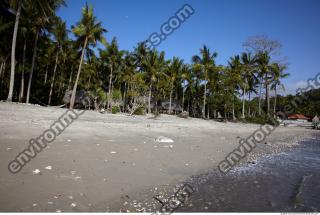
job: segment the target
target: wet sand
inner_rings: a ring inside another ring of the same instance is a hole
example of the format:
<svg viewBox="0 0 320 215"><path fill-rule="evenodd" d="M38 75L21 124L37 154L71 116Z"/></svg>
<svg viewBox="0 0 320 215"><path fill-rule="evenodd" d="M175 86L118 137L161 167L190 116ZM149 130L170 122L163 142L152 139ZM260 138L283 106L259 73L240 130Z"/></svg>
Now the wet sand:
<svg viewBox="0 0 320 215"><path fill-rule="evenodd" d="M176 185L187 180L193 175L205 174L216 169L218 164L224 157L238 146L239 138L244 138L260 127L258 125L237 123L221 123L210 120L192 119L182 119L175 116L162 115L155 120L150 116L127 116L123 114L102 114L92 111L87 111L50 144L18 173L14 175L8 171L8 163L19 153L28 146L29 139L37 137L64 113L67 109L0 102L0 194L0 211L43 211L47 212L64 211L68 212L77 211L94 211L98 212L111 211L152 211L160 205L153 202L148 205L138 204L155 195L170 189ZM252 160L257 160L264 155L277 153L297 145L298 141L310 138L317 132L309 129L289 127L291 128L278 127L266 140L267 144L261 143L242 163ZM159 143L154 140L160 136L171 138L174 143ZM41 174L33 174L34 169L39 169ZM51 171L44 168L51 165Z"/></svg>

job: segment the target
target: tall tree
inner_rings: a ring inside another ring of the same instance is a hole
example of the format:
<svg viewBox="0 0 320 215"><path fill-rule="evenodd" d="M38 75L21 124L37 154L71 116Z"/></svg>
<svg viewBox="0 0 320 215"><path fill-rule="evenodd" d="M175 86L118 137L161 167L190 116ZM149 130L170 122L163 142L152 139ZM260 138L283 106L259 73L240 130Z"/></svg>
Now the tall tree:
<svg viewBox="0 0 320 215"><path fill-rule="evenodd" d="M55 10L57 10L61 5L65 5L65 4L64 0L53 0L43 1L37 0L35 1L31 1L28 5L27 10L32 14L33 20L33 26L32 31L34 32L35 36L33 48L33 52L31 70L30 70L28 83L27 92L26 103L29 103L32 80L33 75L36 61L39 36L43 33L45 34L45 27L48 26L49 22L51 21L55 14Z"/></svg>
<svg viewBox="0 0 320 215"><path fill-rule="evenodd" d="M169 103L169 114L171 114L172 104L172 96L173 92L178 76L180 76L181 71L183 64L183 60L180 59L176 57L175 56L168 67L168 76L170 84L170 88Z"/></svg>
<svg viewBox="0 0 320 215"><path fill-rule="evenodd" d="M56 19L53 31L53 34L55 41L56 50L55 63L52 77L49 94L48 105L52 104L51 103L52 96L54 84L56 73L57 68L59 59L59 55L62 51L62 47L63 45L67 40L67 34L66 23L60 20L61 19Z"/></svg>
<svg viewBox="0 0 320 215"><path fill-rule="evenodd" d="M249 88L250 80L254 79L256 68L256 58L250 53L242 53L241 57L242 63L241 75L242 79L241 83L242 87L243 94L242 103L242 118L245 118L245 98L246 94L249 90Z"/></svg>
<svg viewBox="0 0 320 215"><path fill-rule="evenodd" d="M200 56L196 55L192 57L192 61L193 61L195 67L200 69L202 71L203 75L204 89L203 98L202 117L205 118L206 110L206 101L207 87L208 77L208 73L214 69L215 65L215 59L217 55L217 53L216 52L212 53L210 51L207 47L207 46L204 45L200 50L201 55Z"/></svg>
<svg viewBox="0 0 320 215"><path fill-rule="evenodd" d="M257 60L260 76L264 79L265 93L265 97L267 109L266 110L268 117L270 114L270 103L269 88L272 81L272 69L270 60L271 60L270 56L269 56L268 52L262 52L258 54Z"/></svg>
<svg viewBox="0 0 320 215"><path fill-rule="evenodd" d="M10 79L9 92L8 96L7 101L12 101L13 91L14 85L15 67L15 58L16 44L18 29L21 11L22 5L22 0L12 0L11 3L12 8L17 9L15 13L15 22L12 40L11 57L11 68Z"/></svg>
<svg viewBox="0 0 320 215"><path fill-rule="evenodd" d="M285 87L284 86L281 82L281 79L285 78L289 76L289 73L284 73L284 72L287 68L288 67L284 65L280 65L279 63L274 63L271 65L271 69L273 72L273 78L271 86L271 89L274 90L274 102L273 113L276 114L277 98L277 87L279 86L281 87L283 91L285 91Z"/></svg>
<svg viewBox="0 0 320 215"><path fill-rule="evenodd" d="M80 75L85 52L87 48L87 46L92 45L96 45L97 42L100 41L105 44L105 38L103 37L103 33L107 32L107 30L103 28L102 29L101 22L97 22L96 18L93 13L93 8L90 4L90 8L86 3L86 5L82 10L82 16L81 21L77 23L77 25L72 27L72 31L73 31L79 42L83 42L82 51L78 70L72 93L70 104L70 109L74 108L75 97L77 89L77 87Z"/></svg>
<svg viewBox="0 0 320 215"><path fill-rule="evenodd" d="M108 96L107 108L109 109L110 107L110 102L112 93L114 73L119 71L121 67L123 58L124 52L119 50L118 44L116 38L113 38L111 44L106 45L106 49L104 50L100 50L100 55L101 59L103 62L107 67L110 73L109 74Z"/></svg>

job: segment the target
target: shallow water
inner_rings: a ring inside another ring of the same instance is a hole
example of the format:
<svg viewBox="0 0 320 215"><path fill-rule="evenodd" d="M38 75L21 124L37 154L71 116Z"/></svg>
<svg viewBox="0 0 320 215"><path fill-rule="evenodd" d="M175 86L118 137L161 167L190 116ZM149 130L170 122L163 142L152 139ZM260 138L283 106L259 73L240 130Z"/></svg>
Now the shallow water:
<svg viewBox="0 0 320 215"><path fill-rule="evenodd" d="M195 187L196 191L189 199L186 205L178 209L178 212L256 212L287 212L320 211L320 139L318 137L302 143L297 147L285 153L265 157L256 164L239 167L230 172L224 176L216 172L209 174L193 177L190 182Z"/></svg>

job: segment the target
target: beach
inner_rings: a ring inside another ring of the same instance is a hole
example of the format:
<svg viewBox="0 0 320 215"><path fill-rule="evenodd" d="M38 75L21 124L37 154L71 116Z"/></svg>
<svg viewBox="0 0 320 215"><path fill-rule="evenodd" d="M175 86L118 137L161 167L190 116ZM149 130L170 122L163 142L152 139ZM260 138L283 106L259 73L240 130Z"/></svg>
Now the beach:
<svg viewBox="0 0 320 215"><path fill-rule="evenodd" d="M77 212L85 211L102 212L109 211L113 212L126 211L134 212L143 211L151 212L160 207L151 197L160 193L169 194L175 186L189 180L191 176L207 174L216 170L219 163L239 145L239 139L247 137L260 127L255 124L233 123L191 118L185 119L172 115L161 115L155 119L152 115L142 116L130 116L126 114L103 114L93 111L87 111L66 128L61 134L42 151L23 167L21 171L15 174L9 172L8 165L21 151L28 147L29 139L38 137L56 121L67 109L55 107L44 107L33 105L0 102L0 155L1 159L0 170L0 211L48 212ZM292 149L298 146L301 141L314 138L319 132L311 129L295 127L277 127L273 133L262 143L257 145L253 152L241 160L240 166L250 163L258 163L267 156L278 154ZM174 142L160 142L156 140L167 138Z"/></svg>

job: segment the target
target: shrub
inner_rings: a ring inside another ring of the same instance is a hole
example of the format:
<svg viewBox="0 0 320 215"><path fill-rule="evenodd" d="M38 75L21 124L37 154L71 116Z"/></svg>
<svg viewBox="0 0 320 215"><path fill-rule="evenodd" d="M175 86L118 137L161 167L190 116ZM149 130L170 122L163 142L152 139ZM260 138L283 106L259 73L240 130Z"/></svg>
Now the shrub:
<svg viewBox="0 0 320 215"><path fill-rule="evenodd" d="M120 108L117 106L112 106L112 111L111 109L112 114L116 114L116 113L120 112Z"/></svg>
<svg viewBox="0 0 320 215"><path fill-rule="evenodd" d="M136 108L133 113L133 115L145 115L145 108L143 106L139 106L141 107Z"/></svg>

